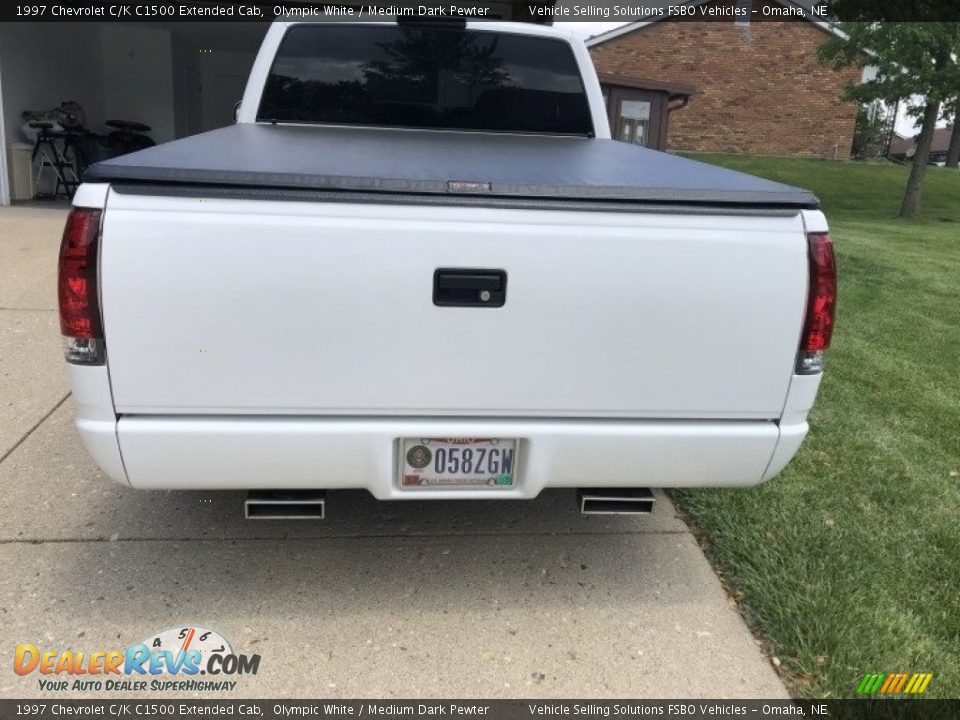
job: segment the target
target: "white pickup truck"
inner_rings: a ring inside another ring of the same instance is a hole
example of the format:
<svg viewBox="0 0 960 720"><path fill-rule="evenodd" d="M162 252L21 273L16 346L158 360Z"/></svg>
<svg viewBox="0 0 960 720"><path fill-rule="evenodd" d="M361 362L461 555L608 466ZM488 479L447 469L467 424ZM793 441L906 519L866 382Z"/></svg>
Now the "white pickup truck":
<svg viewBox="0 0 960 720"><path fill-rule="evenodd" d="M832 246L815 196L803 190L612 140L600 87L583 43L559 30L517 23L275 23L267 33L233 125L93 165L76 195L63 240L59 272L60 309L80 434L106 475L138 489L248 489L250 517L322 517L325 490L365 488L378 499L533 498L547 487L579 488L584 512L648 511L651 487L751 485L770 479L786 465L804 439L832 329L836 287Z"/></svg>

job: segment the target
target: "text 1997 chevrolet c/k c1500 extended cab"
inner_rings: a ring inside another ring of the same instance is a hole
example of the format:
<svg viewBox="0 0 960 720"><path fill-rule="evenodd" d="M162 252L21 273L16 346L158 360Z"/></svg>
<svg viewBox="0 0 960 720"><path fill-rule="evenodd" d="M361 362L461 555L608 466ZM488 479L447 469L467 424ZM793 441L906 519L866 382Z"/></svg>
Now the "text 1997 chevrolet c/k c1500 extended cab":
<svg viewBox="0 0 960 720"><path fill-rule="evenodd" d="M806 435L833 323L836 282L832 247L817 199L809 192L610 139L602 93L583 43L556 29L514 23L294 23L274 23L256 60L234 125L93 165L76 195L63 239L59 280L60 309L80 434L106 474L137 489L249 489L248 512L253 517L321 516L326 489L365 488L379 499L532 498L546 487L579 487L584 511L611 512L649 509L649 487L750 485L772 478L788 463Z"/></svg>

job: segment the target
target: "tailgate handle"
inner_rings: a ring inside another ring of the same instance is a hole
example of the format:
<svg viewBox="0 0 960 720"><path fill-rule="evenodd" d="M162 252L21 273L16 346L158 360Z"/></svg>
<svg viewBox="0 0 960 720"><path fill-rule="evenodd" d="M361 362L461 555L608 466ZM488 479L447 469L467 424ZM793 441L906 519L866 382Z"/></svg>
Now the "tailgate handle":
<svg viewBox="0 0 960 720"><path fill-rule="evenodd" d="M433 301L436 306L482 307L501 307L505 304L506 281L506 272L502 270L440 268L434 272Z"/></svg>

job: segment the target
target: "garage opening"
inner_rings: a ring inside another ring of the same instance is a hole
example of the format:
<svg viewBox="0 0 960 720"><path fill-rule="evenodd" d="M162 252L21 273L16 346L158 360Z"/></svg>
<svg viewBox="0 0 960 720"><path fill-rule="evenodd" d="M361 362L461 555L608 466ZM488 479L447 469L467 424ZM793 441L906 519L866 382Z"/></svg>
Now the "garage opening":
<svg viewBox="0 0 960 720"><path fill-rule="evenodd" d="M0 25L0 104L2 111L0 138L4 152L0 167L0 202L69 196L78 181L77 171L91 161L232 124L236 105L242 96L247 78L268 23L170 23L14 23Z"/></svg>
<svg viewBox="0 0 960 720"><path fill-rule="evenodd" d="M249 72L269 22L175 22L121 23L66 22L62 23L2 23L0 31L0 205L41 195L66 196L78 181L68 168L150 144L160 143L232 124L236 105L241 99ZM551 24L554 0L482 0L475 5L486 8L491 19Z"/></svg>

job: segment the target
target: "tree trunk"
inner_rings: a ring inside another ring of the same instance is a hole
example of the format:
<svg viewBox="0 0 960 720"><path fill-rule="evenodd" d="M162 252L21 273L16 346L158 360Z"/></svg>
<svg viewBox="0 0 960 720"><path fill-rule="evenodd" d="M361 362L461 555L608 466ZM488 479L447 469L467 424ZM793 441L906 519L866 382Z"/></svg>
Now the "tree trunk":
<svg viewBox="0 0 960 720"><path fill-rule="evenodd" d="M955 169L960 167L960 101L958 101L954 114L952 131L946 159L946 167Z"/></svg>
<svg viewBox="0 0 960 720"><path fill-rule="evenodd" d="M920 214L922 188L940 108L939 102L929 102L925 107L920 135L918 136L912 165L899 216L906 218L917 218Z"/></svg>

